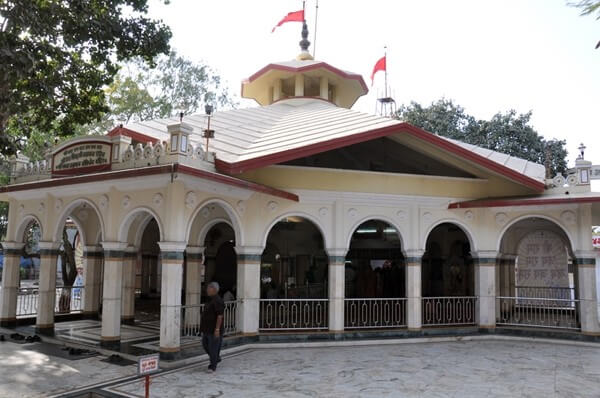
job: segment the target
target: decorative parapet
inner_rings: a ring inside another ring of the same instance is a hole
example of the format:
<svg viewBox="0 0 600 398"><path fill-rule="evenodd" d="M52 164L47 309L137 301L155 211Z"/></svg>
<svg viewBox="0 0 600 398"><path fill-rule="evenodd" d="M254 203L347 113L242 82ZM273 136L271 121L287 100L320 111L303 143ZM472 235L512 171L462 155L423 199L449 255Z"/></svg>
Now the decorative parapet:
<svg viewBox="0 0 600 398"><path fill-rule="evenodd" d="M130 137L122 136L92 136L78 137L67 141L53 148L42 161L30 162L27 157L20 155L10 160L10 168L11 184L34 181L67 176L82 175L115 170L121 170L176 163L204 170L215 171L214 162L216 155L212 152L206 153L200 144L194 147L188 142L187 137L193 129L184 123L178 123L167 127L172 138L169 142L145 143L137 143L133 146ZM177 148L171 148L171 143L177 144Z"/></svg>

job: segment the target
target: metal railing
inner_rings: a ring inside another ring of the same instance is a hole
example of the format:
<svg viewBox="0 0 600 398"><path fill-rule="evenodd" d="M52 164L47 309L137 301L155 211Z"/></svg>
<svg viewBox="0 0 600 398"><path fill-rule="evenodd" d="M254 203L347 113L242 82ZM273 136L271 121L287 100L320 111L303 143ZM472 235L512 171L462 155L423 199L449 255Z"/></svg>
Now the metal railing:
<svg viewBox="0 0 600 398"><path fill-rule="evenodd" d="M524 325L529 326L547 328L576 329L580 329L579 311L578 311L580 300L574 299L543 298L537 297L533 298L527 297L504 297L498 296L496 298L498 310L496 322L499 325L522 326Z"/></svg>
<svg viewBox="0 0 600 398"><path fill-rule="evenodd" d="M17 304L16 315L22 317L29 316L33 316L37 314L38 305L39 297L39 288L20 288L17 295Z"/></svg>
<svg viewBox="0 0 600 398"><path fill-rule="evenodd" d="M68 313L74 313L83 311L83 296L84 286L77 286L75 287L57 287L55 290L55 306L54 311L61 314ZM16 314L19 317L35 316L38 312L39 300L39 288L20 288L18 292Z"/></svg>
<svg viewBox="0 0 600 398"><path fill-rule="evenodd" d="M522 286L518 286L514 288L515 293L515 297L532 298L556 299L567 300L571 300L575 299L575 288L569 287L544 287Z"/></svg>
<svg viewBox="0 0 600 398"><path fill-rule="evenodd" d="M477 297L473 296L462 296L460 297L426 297L422 298L422 322L423 326L436 326L459 325L472 325L476 323L476 318L475 314Z"/></svg>
<svg viewBox="0 0 600 398"><path fill-rule="evenodd" d="M56 287L55 313L70 313L79 312L83 311L83 296L84 286L75 286L71 287Z"/></svg>
<svg viewBox="0 0 600 398"><path fill-rule="evenodd" d="M328 299L260 299L259 330L315 330L328 328Z"/></svg>
<svg viewBox="0 0 600 398"><path fill-rule="evenodd" d="M201 336L201 317L205 304L200 304L198 305L185 305L181 306L181 336ZM235 334L237 330L236 321L237 305L237 301L225 302L223 325L224 329L224 335L228 335Z"/></svg>
<svg viewBox="0 0 600 398"><path fill-rule="evenodd" d="M348 329L385 328L399 328L406 327L406 298L353 298L344 300L344 327Z"/></svg>

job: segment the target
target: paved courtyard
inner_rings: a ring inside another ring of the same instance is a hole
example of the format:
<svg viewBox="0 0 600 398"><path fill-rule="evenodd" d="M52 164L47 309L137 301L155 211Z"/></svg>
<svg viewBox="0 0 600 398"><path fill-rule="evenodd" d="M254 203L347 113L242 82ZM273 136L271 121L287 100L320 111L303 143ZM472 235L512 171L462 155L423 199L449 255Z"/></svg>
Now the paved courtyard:
<svg viewBox="0 0 600 398"><path fill-rule="evenodd" d="M216 374L205 374L205 366L191 366L183 370L169 372L155 378L152 387L152 397L394 397L600 397L600 348L521 341L495 340L478 341L445 342L347 347L279 348L257 349L225 359ZM115 387L110 391L133 394L139 392L140 382L134 382Z"/></svg>
<svg viewBox="0 0 600 398"><path fill-rule="evenodd" d="M262 346L224 355L224 359L216 374L206 374L204 362L165 372L153 378L151 397L416 397L600 397L600 347L510 339L499 340L486 338L469 341L443 341L420 343L404 341L377 345L318 347ZM119 366L105 363L102 356L71 361L44 354L10 342L0 343L0 397L42 397L68 391L78 387L95 385L118 396L140 396L142 384L139 380L118 382L119 378L135 374L135 366Z"/></svg>

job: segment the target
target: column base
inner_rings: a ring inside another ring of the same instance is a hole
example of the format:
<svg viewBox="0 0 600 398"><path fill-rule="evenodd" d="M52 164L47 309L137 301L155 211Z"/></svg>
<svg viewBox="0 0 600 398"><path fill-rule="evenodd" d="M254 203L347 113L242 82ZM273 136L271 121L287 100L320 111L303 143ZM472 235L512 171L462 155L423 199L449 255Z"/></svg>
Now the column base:
<svg viewBox="0 0 600 398"><path fill-rule="evenodd" d="M54 324L50 324L52 325L36 325L35 328L35 332L38 334L49 336L54 336L55 332L54 328Z"/></svg>
<svg viewBox="0 0 600 398"><path fill-rule="evenodd" d="M588 332L590 331L583 331L581 332L583 335L590 336L600 336L600 331Z"/></svg>
<svg viewBox="0 0 600 398"><path fill-rule="evenodd" d="M160 348L159 356L161 360L175 360L180 358L180 349L178 348Z"/></svg>
<svg viewBox="0 0 600 398"><path fill-rule="evenodd" d="M8 319L4 319L0 320L0 327L11 328L15 328L17 325L17 319L15 318L10 318Z"/></svg>
<svg viewBox="0 0 600 398"><path fill-rule="evenodd" d="M120 350L120 337L101 337L100 346L111 350Z"/></svg>
<svg viewBox="0 0 600 398"><path fill-rule="evenodd" d="M135 318L133 317L122 317L121 320L121 324L130 325L134 325L135 323Z"/></svg>

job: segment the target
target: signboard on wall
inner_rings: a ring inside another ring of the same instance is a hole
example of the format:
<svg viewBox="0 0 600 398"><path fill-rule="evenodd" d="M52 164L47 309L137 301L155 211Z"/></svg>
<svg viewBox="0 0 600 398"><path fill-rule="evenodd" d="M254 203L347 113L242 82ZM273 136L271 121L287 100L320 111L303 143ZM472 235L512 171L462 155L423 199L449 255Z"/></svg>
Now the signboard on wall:
<svg viewBox="0 0 600 398"><path fill-rule="evenodd" d="M569 287L568 260L566 246L562 239L555 233L548 231L536 231L526 235L519 243L517 254L516 285L523 287Z"/></svg>
<svg viewBox="0 0 600 398"><path fill-rule="evenodd" d="M108 143L100 141L83 141L68 146L53 155L52 172L53 175L69 175L109 170L111 166L111 157L112 145Z"/></svg>
<svg viewBox="0 0 600 398"><path fill-rule="evenodd" d="M593 247L596 249L600 249L600 233L593 233L592 237L593 243Z"/></svg>

